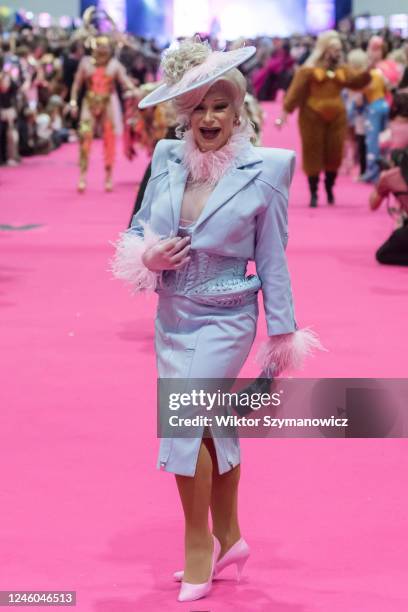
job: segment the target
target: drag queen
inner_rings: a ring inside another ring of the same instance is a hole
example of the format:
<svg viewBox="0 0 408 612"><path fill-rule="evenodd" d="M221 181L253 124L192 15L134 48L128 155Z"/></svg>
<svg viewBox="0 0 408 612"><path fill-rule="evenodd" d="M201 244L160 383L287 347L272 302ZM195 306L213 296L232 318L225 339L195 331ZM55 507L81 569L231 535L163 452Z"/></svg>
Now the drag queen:
<svg viewBox="0 0 408 612"><path fill-rule="evenodd" d="M227 52L213 51L206 44L196 41L185 41L177 47L168 49L162 61L164 83L140 102L141 108L173 98L183 140L160 140L152 157L152 170L140 211L134 217L132 225L119 239L113 267L116 276L132 283L136 290L155 289L159 295L155 342L159 378L214 379L237 377L255 339L258 313L257 292L262 289L269 338L258 355L262 369L275 376L289 367L297 367L305 354L320 343L309 329L300 330L295 321L290 280L285 257L288 195L296 158L292 151L254 147L249 141L253 133L244 111L246 80L236 67L254 54L256 48L248 47ZM238 438L219 438L205 435L202 427L198 437L161 439L157 467L175 474L185 518L185 572L176 572L175 578L182 581L178 601L194 600L207 595L211 589L212 579L228 565L236 564L238 578L249 555L249 547L241 535L238 519L237 498L240 473L240 450ZM256 260L257 275L246 276L247 260ZM212 516L212 531L208 522L209 509Z"/></svg>
<svg viewBox="0 0 408 612"><path fill-rule="evenodd" d="M86 92L82 103L79 126L80 170L80 178L78 184L78 191L83 192L86 188L86 179L89 163L90 151L95 129L99 125L103 133L103 140L105 175L105 191L112 191L112 174L115 155L115 147L116 139L114 125L113 97L118 83L125 93L132 94L136 92L132 82L127 75L124 67L113 55L113 44L109 37L104 35L98 35L91 40L92 56L85 56L81 61L74 79L70 100L71 112L74 117L78 114L78 97L82 87L85 86Z"/></svg>
<svg viewBox="0 0 408 612"><path fill-rule="evenodd" d="M357 73L341 62L342 46L338 32L331 30L320 35L314 50L306 62L296 73L284 100L282 116L276 120L277 127L283 125L288 114L299 108L298 118L302 144L303 169L308 178L310 193L310 207L316 207L318 203L318 188L320 172L325 171L325 185L328 205L335 202L333 190L339 168L342 162L345 140L347 132L347 119L345 106L341 94L344 88L359 90L370 82L370 73L366 71Z"/></svg>

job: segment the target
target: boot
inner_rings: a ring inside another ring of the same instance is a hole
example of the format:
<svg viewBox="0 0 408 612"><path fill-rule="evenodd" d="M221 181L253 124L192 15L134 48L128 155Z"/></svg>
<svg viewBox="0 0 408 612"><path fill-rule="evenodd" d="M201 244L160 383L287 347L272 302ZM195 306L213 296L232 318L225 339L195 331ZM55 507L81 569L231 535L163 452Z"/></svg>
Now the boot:
<svg viewBox="0 0 408 612"><path fill-rule="evenodd" d="M335 203L335 200L333 190L337 175L337 172L334 172L326 171L325 176L325 187L327 195L327 202L331 205Z"/></svg>
<svg viewBox="0 0 408 612"><path fill-rule="evenodd" d="M311 197L309 206L312 207L317 207L318 200L317 195L318 190L319 176L308 176L308 179Z"/></svg>

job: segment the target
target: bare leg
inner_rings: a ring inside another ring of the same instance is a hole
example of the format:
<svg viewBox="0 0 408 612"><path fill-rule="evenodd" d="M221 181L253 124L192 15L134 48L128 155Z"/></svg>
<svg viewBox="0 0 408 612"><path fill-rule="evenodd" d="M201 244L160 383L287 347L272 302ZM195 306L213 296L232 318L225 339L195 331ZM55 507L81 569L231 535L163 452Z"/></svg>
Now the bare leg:
<svg viewBox="0 0 408 612"><path fill-rule="evenodd" d="M79 128L79 138L80 158L79 162L80 168L80 177L78 185L78 189L81 193L86 189L86 178L89 162L90 151L93 138L94 126L94 119L87 105L86 100L83 103Z"/></svg>
<svg viewBox="0 0 408 612"><path fill-rule="evenodd" d="M212 472L213 468L211 456L205 443L202 442L199 450L195 476L191 477L176 475L176 480L183 508L185 519L185 560L184 581L191 583L202 583L208 580L211 569L211 560L213 549L213 541L209 527L209 511L211 495Z"/></svg>
<svg viewBox="0 0 408 612"><path fill-rule="evenodd" d="M9 163L15 165L18 163L19 159L18 144L19 146L19 136L14 120L10 119L8 123L7 132L7 156Z"/></svg>
<svg viewBox="0 0 408 612"><path fill-rule="evenodd" d="M240 465L238 465L222 475L218 473L216 453L213 440L212 438L206 438L205 442L213 460L213 474L210 506L213 525L213 533L221 543L221 548L220 559L241 537L238 519L238 488L240 476Z"/></svg>
<svg viewBox="0 0 408 612"><path fill-rule="evenodd" d="M105 169L105 191L107 192L111 192L113 188L112 177L112 167L107 166Z"/></svg>
<svg viewBox="0 0 408 612"><path fill-rule="evenodd" d="M104 151L105 173L105 191L112 191L113 186L112 183L112 174L115 155L115 150L116 138L114 129L113 114L111 105L107 110L103 119L103 137Z"/></svg>

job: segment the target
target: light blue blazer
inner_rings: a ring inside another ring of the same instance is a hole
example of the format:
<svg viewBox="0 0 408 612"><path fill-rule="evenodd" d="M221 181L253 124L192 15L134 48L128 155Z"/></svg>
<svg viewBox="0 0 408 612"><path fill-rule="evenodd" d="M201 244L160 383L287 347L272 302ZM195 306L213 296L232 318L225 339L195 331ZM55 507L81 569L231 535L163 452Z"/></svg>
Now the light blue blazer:
<svg viewBox="0 0 408 612"><path fill-rule="evenodd" d="M218 305L197 302L197 296L187 292L197 283L200 292L206 282L223 282L227 274L232 284L245 282L245 269L248 260L254 260L261 283L255 277L256 291L261 286L269 335L291 333L297 329L294 315L291 286L286 261L288 192L295 165L295 156L292 151L253 147L249 142L230 170L226 172L211 194L199 218L188 230L191 236L191 261L181 270L164 272L163 277L174 279L177 292L166 296L158 286L159 300L155 328L155 343L159 379L179 379L183 381L206 380L203 384L210 385L214 379L232 380L237 377L250 352L256 333L258 307L255 291L247 304ZM188 174L182 163L183 141L163 140L157 144L152 161L152 170L140 211L134 216L130 230L143 238L147 223L156 235L167 237L178 234L182 200ZM204 428L199 427L192 437L161 437L157 466L166 471L189 476L194 475ZM238 465L241 459L239 437L215 437L214 442L220 475ZM183 416L195 416L189 412Z"/></svg>
<svg viewBox="0 0 408 612"><path fill-rule="evenodd" d="M291 150L256 147L249 143L236 160L234 165L217 184L192 230L191 248L223 256L243 258L255 261L257 273L261 281L268 336L293 332L298 328L295 320L291 286L285 253L288 237L288 201L289 189L295 166L295 153ZM177 235L182 201L188 173L182 163L182 141L162 139L156 146L152 160L152 170L140 211L133 217L130 231L143 235L143 222L148 223L154 232L164 237Z"/></svg>

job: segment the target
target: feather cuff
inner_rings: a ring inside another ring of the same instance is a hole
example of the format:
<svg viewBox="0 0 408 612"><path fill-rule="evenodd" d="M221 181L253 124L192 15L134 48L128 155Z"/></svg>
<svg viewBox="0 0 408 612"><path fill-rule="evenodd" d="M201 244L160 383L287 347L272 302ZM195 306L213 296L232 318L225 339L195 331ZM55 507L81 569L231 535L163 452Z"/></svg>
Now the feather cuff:
<svg viewBox="0 0 408 612"><path fill-rule="evenodd" d="M261 345L257 354L256 360L268 377L276 376L287 370L302 369L305 358L312 353L314 349L327 350L322 346L318 337L310 328L304 328L291 333L272 336Z"/></svg>
<svg viewBox="0 0 408 612"><path fill-rule="evenodd" d="M155 234L148 224L140 222L144 229L144 237L130 231L123 232L115 244L116 250L115 254L111 262L111 270L115 278L126 281L132 286L134 291L142 291L140 290L152 291L156 289L161 275L161 273L149 270L143 263L142 258L145 251L156 244L161 240L161 236Z"/></svg>

